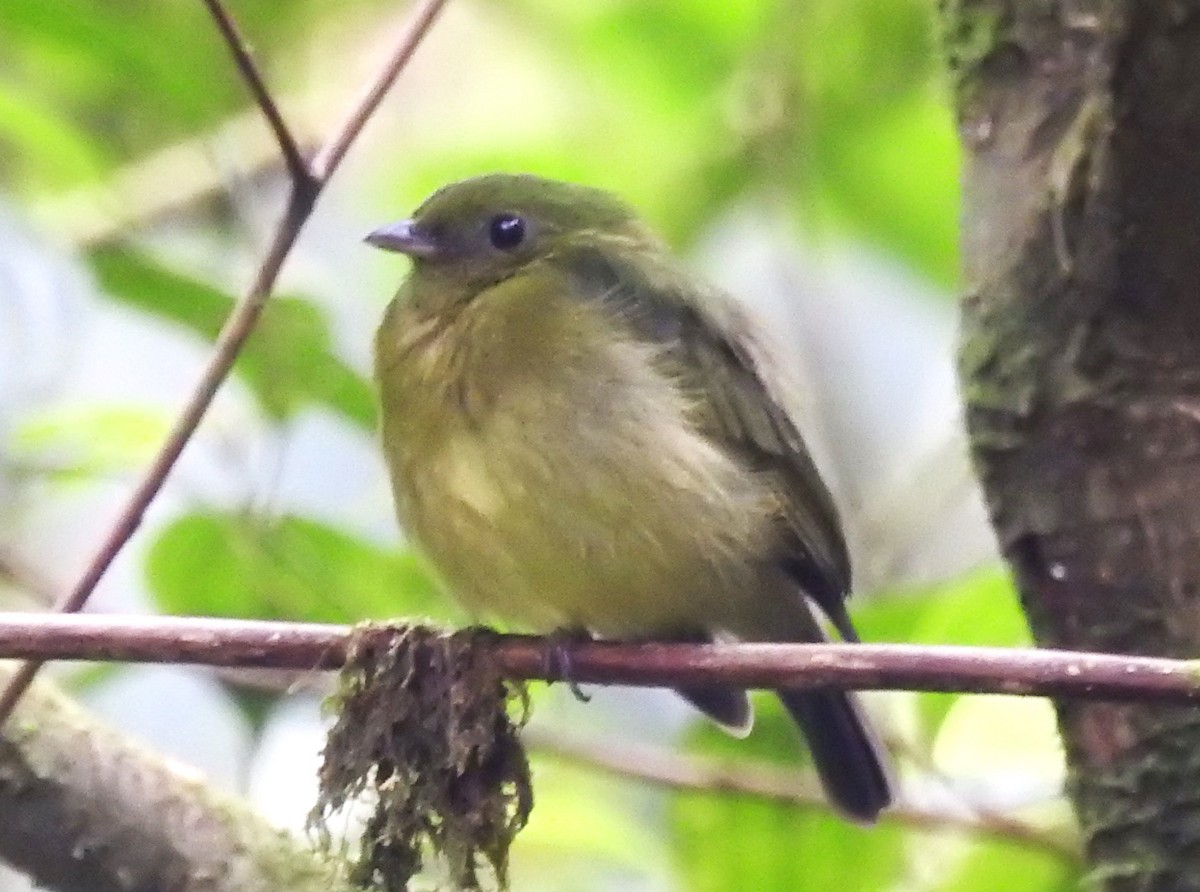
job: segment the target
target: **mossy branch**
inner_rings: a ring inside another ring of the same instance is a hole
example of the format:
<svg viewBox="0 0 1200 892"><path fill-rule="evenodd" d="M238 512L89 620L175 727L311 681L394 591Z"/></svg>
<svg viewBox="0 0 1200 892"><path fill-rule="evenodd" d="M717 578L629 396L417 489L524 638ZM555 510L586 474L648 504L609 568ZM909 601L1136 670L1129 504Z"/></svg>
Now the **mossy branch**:
<svg viewBox="0 0 1200 892"><path fill-rule="evenodd" d="M200 779L91 717L49 683L35 683L20 703L0 743L0 857L29 874L38 885L69 892L153 892L164 889L202 892L348 892L351 888L336 862L313 851L310 845L270 826L240 801L215 791ZM0 682L8 681L16 665L0 662Z"/></svg>

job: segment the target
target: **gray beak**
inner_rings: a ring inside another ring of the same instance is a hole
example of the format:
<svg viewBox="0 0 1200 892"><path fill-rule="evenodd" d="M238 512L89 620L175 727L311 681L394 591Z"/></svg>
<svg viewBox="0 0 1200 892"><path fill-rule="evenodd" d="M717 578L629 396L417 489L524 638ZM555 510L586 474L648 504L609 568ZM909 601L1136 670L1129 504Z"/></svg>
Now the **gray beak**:
<svg viewBox="0 0 1200 892"><path fill-rule="evenodd" d="M404 220L378 228L366 236L365 241L372 246L385 250L402 253L413 258L430 258L438 252L438 246L431 234L424 230L414 220Z"/></svg>

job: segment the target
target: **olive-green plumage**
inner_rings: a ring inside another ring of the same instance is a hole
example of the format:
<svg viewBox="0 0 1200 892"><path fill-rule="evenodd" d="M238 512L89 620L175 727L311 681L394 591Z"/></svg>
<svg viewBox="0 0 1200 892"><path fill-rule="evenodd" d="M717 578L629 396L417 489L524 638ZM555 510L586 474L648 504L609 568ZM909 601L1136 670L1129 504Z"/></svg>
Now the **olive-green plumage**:
<svg viewBox="0 0 1200 892"><path fill-rule="evenodd" d="M699 281L679 264L623 203L598 190L526 176L492 175L452 184L431 196L409 220L372 232L369 242L413 257L413 270L386 314L376 338L376 373L381 392L383 444L401 522L463 604L476 615L502 617L539 631L585 630L611 638L697 640L729 635L749 641L817 641L824 637L805 596L819 604L845 638L855 638L843 605L851 576L836 509L790 417L790 389L758 329L729 296ZM841 810L869 821L891 800L888 779L853 698L842 692L783 692L779 694L806 734L827 791ZM734 731L748 731L752 715L744 691L698 687L680 693Z"/></svg>

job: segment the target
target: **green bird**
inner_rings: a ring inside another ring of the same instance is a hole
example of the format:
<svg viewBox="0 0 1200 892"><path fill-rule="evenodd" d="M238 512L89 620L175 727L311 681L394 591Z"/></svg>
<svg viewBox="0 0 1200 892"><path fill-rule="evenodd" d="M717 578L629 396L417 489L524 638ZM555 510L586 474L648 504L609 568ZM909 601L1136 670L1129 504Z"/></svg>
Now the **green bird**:
<svg viewBox="0 0 1200 892"><path fill-rule="evenodd" d="M604 191L525 175L495 174L449 184L424 201L412 218L371 232L368 243L412 258L412 271L387 310L375 340L375 370L381 394L382 441L401 524L465 608L477 616L501 617L536 631L578 631L625 640L814 642L826 639L812 609L814 601L846 640L857 640L843 603L851 585L848 556L836 509L788 410L795 397L770 351L765 332L731 297L688 272L626 204ZM854 697L838 690L776 692L807 738L824 788L834 805L853 819L871 822L893 797L879 751ZM698 686L679 693L733 733L748 733L753 713L744 690Z"/></svg>

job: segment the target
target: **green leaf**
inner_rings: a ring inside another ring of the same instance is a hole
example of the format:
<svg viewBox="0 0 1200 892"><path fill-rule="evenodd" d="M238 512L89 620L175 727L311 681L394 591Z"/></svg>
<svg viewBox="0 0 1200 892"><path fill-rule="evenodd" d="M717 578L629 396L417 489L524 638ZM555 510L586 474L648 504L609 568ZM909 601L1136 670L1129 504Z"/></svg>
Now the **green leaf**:
<svg viewBox="0 0 1200 892"><path fill-rule="evenodd" d="M918 590L889 593L853 607L854 621L864 639L875 641L900 641L923 644L956 644L986 646L1027 646L1030 641L1027 623L1021 610L1018 596L1006 569L1000 564L990 564L942 583Z"/></svg>
<svg viewBox="0 0 1200 892"><path fill-rule="evenodd" d="M802 892L806 890L876 890L888 888L903 871L905 834L895 826L881 824L871 828L855 826L827 812L742 795L690 792L676 795L671 809L673 846L684 887L695 892L725 892L732 889L752 889L758 892Z"/></svg>
<svg viewBox="0 0 1200 892"><path fill-rule="evenodd" d="M957 281L958 147L952 112L942 86L933 46L932 12L927 0L808 0L783 18L784 54L791 67L779 73L795 79L794 140L780 148L775 180L791 187L791 196L805 221L866 239L898 255L938 283L949 286Z"/></svg>
<svg viewBox="0 0 1200 892"><path fill-rule="evenodd" d="M197 135L252 103L204 4L102 2L53 7L38 0L4 0L0 5L0 51L6 84L20 91L46 118L71 122L90 151L105 159L104 172L156 149ZM274 93L287 92L289 85L270 68L276 47L285 50L288 59L304 55L313 36L325 30L314 26L317 16L336 17L329 4L306 0L239 3L235 14ZM96 172L83 165L58 166L53 159L19 152L14 163L0 166L0 182L27 195L94 181ZM0 150L6 148L4 134L0 125Z"/></svg>
<svg viewBox="0 0 1200 892"><path fill-rule="evenodd" d="M1082 876L1081 863L1055 853L1014 842L978 839L967 844L969 848L957 867L938 871L943 881L929 888L934 892L1007 892L1018 887L1024 892L1068 892L1081 888Z"/></svg>
<svg viewBox="0 0 1200 892"><path fill-rule="evenodd" d="M371 386L333 352L332 339L319 309L302 299L275 296L266 304L255 330L234 367L271 417L282 420L313 404L332 409L362 428L373 430L375 421L375 402ZM102 285L110 295L128 305L180 324L208 340L214 340L234 305L233 298L209 284L167 268L144 254L121 247L94 250L89 259Z"/></svg>
<svg viewBox="0 0 1200 892"><path fill-rule="evenodd" d="M903 857L904 833L886 823L867 829L848 823L825 807L814 807L740 794L717 792L684 792L673 796L671 811L673 849L688 890L754 889L759 890L883 889L899 872ZM698 721L685 738L687 752L719 760L735 772L738 765L773 765L802 772L811 761L797 729L773 695L756 696L756 720L752 735L739 741L705 721Z"/></svg>
<svg viewBox="0 0 1200 892"><path fill-rule="evenodd" d="M921 96L905 102L892 104L869 117L845 126L832 127L822 137L819 186L825 193L821 200L847 226L902 257L938 284L951 289L958 280L958 209L961 205L958 178L960 151L949 110L934 96Z"/></svg>
<svg viewBox="0 0 1200 892"><path fill-rule="evenodd" d="M145 563L149 586L159 606L166 612L264 619L284 618L328 622L354 622L362 619L407 616L448 616L450 606L418 558L412 552L382 548L315 521L293 516L267 519L229 513L199 513L186 516L165 527L151 547Z"/></svg>
<svg viewBox="0 0 1200 892"><path fill-rule="evenodd" d="M12 439L12 458L19 465L31 466L37 471L64 482L89 480L99 475L121 472L142 465L155 451L169 427L169 419L161 413L124 406L67 406L34 414L19 425Z"/></svg>
<svg viewBox="0 0 1200 892"><path fill-rule="evenodd" d="M53 108L21 87L0 81L0 155L20 159L26 170L45 179L47 184L61 186L71 182L98 178L107 165L101 148L90 135L81 131L76 124L63 116L61 110Z"/></svg>
<svg viewBox="0 0 1200 892"><path fill-rule="evenodd" d="M1030 642L1028 627L1011 579L1003 566L991 565L967 573L953 580L915 592L899 592L874 599L854 611L855 623L864 640L879 642L904 642L918 644L955 644L973 646L1028 646ZM927 740L932 741L945 717L963 695L942 693L917 693L922 729Z"/></svg>
<svg viewBox="0 0 1200 892"><path fill-rule="evenodd" d="M534 769L537 785L537 802L528 826L518 838L514 848L514 866L518 876L533 869L549 872L563 869L565 862L591 861L593 870L599 865L643 873L659 872L664 865L666 857L663 841L645 811L637 808L640 789L632 788L630 783L614 785L610 779L590 770L556 764L552 758L535 760Z"/></svg>

